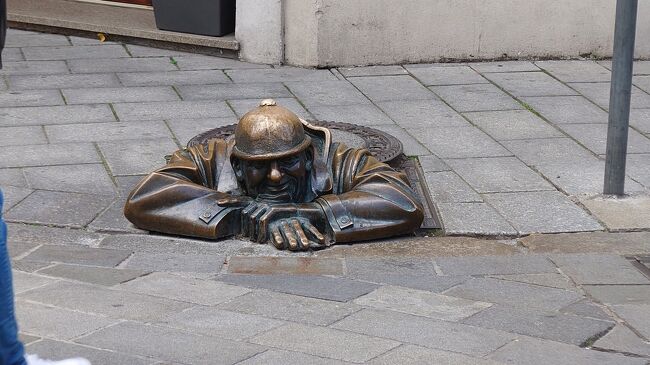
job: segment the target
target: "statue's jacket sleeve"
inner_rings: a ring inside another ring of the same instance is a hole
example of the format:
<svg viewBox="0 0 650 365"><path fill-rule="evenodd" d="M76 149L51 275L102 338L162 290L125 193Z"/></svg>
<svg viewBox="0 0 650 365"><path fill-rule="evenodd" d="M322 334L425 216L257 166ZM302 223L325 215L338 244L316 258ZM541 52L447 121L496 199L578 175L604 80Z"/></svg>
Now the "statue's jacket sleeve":
<svg viewBox="0 0 650 365"><path fill-rule="evenodd" d="M215 139L204 145L199 145L180 150L173 154L167 165L151 173L138 184L128 198L124 210L125 217L139 228L154 231L173 234L207 238L217 238L237 233L239 229L239 221L232 212L233 208L221 208L215 202L228 193L217 191L222 171L230 169L229 154L229 145L223 140Z"/></svg>
<svg viewBox="0 0 650 365"><path fill-rule="evenodd" d="M316 201L323 207L336 242L347 242L373 239L392 236L412 232L421 225L423 218L423 208L410 187L404 174L394 170L371 155L367 149L357 149L349 148L342 144L334 145L327 164L331 167L332 185L331 194L322 195Z"/></svg>

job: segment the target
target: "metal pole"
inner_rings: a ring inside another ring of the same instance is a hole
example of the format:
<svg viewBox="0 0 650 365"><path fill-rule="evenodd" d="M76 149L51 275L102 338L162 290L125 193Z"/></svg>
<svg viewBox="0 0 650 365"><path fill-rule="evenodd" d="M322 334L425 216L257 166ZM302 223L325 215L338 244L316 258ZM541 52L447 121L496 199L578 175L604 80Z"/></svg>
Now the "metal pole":
<svg viewBox="0 0 650 365"><path fill-rule="evenodd" d="M633 63L636 23L638 0L617 0L611 82L605 171L604 182L604 194L624 195L624 190L627 146L633 67Z"/></svg>

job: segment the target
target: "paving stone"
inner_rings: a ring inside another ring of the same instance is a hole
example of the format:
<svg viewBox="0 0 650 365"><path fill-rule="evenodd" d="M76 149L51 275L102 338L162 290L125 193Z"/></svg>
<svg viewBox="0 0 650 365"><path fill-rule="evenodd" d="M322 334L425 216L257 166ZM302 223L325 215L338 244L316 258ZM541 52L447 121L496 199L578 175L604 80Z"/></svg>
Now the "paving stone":
<svg viewBox="0 0 650 365"><path fill-rule="evenodd" d="M469 66L475 70L481 73L504 72L518 72L537 71L541 70L532 62L526 61L491 61L487 62L482 62L470 63Z"/></svg>
<svg viewBox="0 0 650 365"><path fill-rule="evenodd" d="M115 121L115 117L112 112L109 106L100 104L96 105L82 105L31 107L0 108L0 125L7 126L44 125L58 124L89 123L110 122Z"/></svg>
<svg viewBox="0 0 650 365"><path fill-rule="evenodd" d="M650 285L585 285L584 288L587 293L596 300L602 303L610 305L627 304L631 304L636 305L648 303L650 302Z"/></svg>
<svg viewBox="0 0 650 365"><path fill-rule="evenodd" d="M144 359L112 351L102 350L70 343L44 339L44 340L31 344L26 347L26 352L37 354L42 358L60 360L78 357L82 357L96 364L129 365L147 365L152 364L153 359Z"/></svg>
<svg viewBox="0 0 650 365"><path fill-rule="evenodd" d="M22 299L42 303L76 311L99 314L118 319L129 319L147 322L155 321L193 306L191 304L122 291L112 290L102 287L86 284L66 282L61 281L57 283L33 290L18 296Z"/></svg>
<svg viewBox="0 0 650 365"><path fill-rule="evenodd" d="M427 100L403 101L390 101L378 103L378 106L399 125L405 128L421 128L456 127L469 126L466 120L459 114L441 101L436 99L431 99Z"/></svg>
<svg viewBox="0 0 650 365"><path fill-rule="evenodd" d="M647 135L650 131L650 109L631 109L630 112L629 122L630 126L634 127L641 132Z"/></svg>
<svg viewBox="0 0 650 365"><path fill-rule="evenodd" d="M507 193L487 194L483 196L496 210L512 223L515 228L522 234L533 233L545 233L591 231L602 230L603 228L595 219L568 199L564 194L556 191L542 191L538 192L529 192Z"/></svg>
<svg viewBox="0 0 650 365"><path fill-rule="evenodd" d="M506 280L536 285L556 288L569 290L574 288L574 285L565 277L557 273L538 273L534 274L519 274L497 275L489 275L493 278L502 280Z"/></svg>
<svg viewBox="0 0 650 365"><path fill-rule="evenodd" d="M569 85L590 100L602 108L608 111L609 105L610 82L601 82L599 83L570 83ZM633 86L631 92L631 108L646 108L650 107L650 95Z"/></svg>
<svg viewBox="0 0 650 365"><path fill-rule="evenodd" d="M414 79L412 77L404 75L405 76L376 76L356 77L349 80L351 82L372 101L377 102L400 100L421 100L438 99L435 95Z"/></svg>
<svg viewBox="0 0 650 365"><path fill-rule="evenodd" d="M116 87L121 85L116 76L112 74L56 74L54 75L39 75L13 76L8 78L10 87L13 90L46 89L71 88L85 88L108 87Z"/></svg>
<svg viewBox="0 0 650 365"><path fill-rule="evenodd" d="M339 72L346 77L367 76L375 76L398 75L404 75L409 73L401 66L399 65L391 65L387 66L376 66L354 67L346 67L338 68Z"/></svg>
<svg viewBox="0 0 650 365"><path fill-rule="evenodd" d="M297 352L272 349L238 363L240 365L282 365L293 364L298 365L302 364L319 365L338 365L351 364L349 363L327 358L318 357Z"/></svg>
<svg viewBox="0 0 650 365"><path fill-rule="evenodd" d="M219 273L224 261L224 257L211 255L179 253L146 253L136 252L125 264L126 267L144 270L168 272L188 272L211 273Z"/></svg>
<svg viewBox="0 0 650 365"><path fill-rule="evenodd" d="M309 111L314 115L317 120L342 122L356 124L365 126L386 125L394 125L394 122L390 118L374 105L368 104L359 104L357 105L327 106L309 106Z"/></svg>
<svg viewBox="0 0 650 365"><path fill-rule="evenodd" d="M121 87L111 88L113 87L65 89L61 90L68 104L84 104L107 103L127 103L144 102L175 101L180 100L178 95L170 86L139 86L137 87Z"/></svg>
<svg viewBox="0 0 650 365"><path fill-rule="evenodd" d="M27 335L20 333L18 334L19 338L19 341L23 343L23 345L27 346L28 345L31 343L41 340L41 338L39 337Z"/></svg>
<svg viewBox="0 0 650 365"><path fill-rule="evenodd" d="M601 338L596 341L593 345L594 348L617 352L621 352L630 354L634 354L647 357L650 356L650 344L640 338L626 326L618 324L611 331Z"/></svg>
<svg viewBox="0 0 650 365"><path fill-rule="evenodd" d="M587 82L610 81L611 77L610 71L606 68L594 61L576 60L551 60L549 61L539 61L535 62L535 65L543 69L551 74L555 77L565 82Z"/></svg>
<svg viewBox="0 0 650 365"><path fill-rule="evenodd" d="M435 64L429 67L412 67L408 65L404 66L412 75L425 85L456 85L490 83L478 73L468 66L463 65L438 67Z"/></svg>
<svg viewBox="0 0 650 365"><path fill-rule="evenodd" d="M133 263L138 257L138 253L146 253L149 255L167 254L168 260L180 260L180 258L172 258L168 256L176 255L197 255L210 256L231 254L232 252L245 247L249 247L251 243L246 243L242 241L230 240L222 240L217 242L196 240L164 236L148 235L125 234L123 235L110 235L101 241L99 247L131 250L136 252L126 264ZM219 262L208 256L205 260L210 260L213 265ZM197 262L197 267L199 267L197 257L193 257L187 261L190 262L193 260ZM131 267L133 268L146 269L142 263L142 267Z"/></svg>
<svg viewBox="0 0 650 365"><path fill-rule="evenodd" d="M513 256L494 256L446 257L434 258L435 262L444 275L485 275L506 274L557 273L555 266L544 256L534 255L515 255Z"/></svg>
<svg viewBox="0 0 650 365"><path fill-rule="evenodd" d="M503 332L444 321L394 312L371 310L363 310L345 318L332 326L334 328L390 339L436 349L446 350L471 355L482 356L493 351L514 339L514 335Z"/></svg>
<svg viewBox="0 0 650 365"><path fill-rule="evenodd" d="M73 46L68 45L57 47L48 46L44 47L23 47L22 52L27 60L60 60L83 59L101 59L126 57L130 57L123 46L119 45L114 45L106 44L99 46L83 46L79 45Z"/></svg>
<svg viewBox="0 0 650 365"><path fill-rule="evenodd" d="M173 57L178 66L181 70L198 70L231 69L270 68L270 65L248 63L229 58L200 55L194 55L182 56L177 56Z"/></svg>
<svg viewBox="0 0 650 365"><path fill-rule="evenodd" d="M107 328L80 339L76 342L95 347L155 358L180 363L205 364L233 364L250 357L265 349L256 345L241 342L237 342L182 332L178 330L170 329L130 322L124 322L112 327Z"/></svg>
<svg viewBox="0 0 650 365"><path fill-rule="evenodd" d="M463 113L469 120L497 141L523 139L545 138L558 137L564 137L564 134L534 114L526 110L512 110L508 111L494 111Z"/></svg>
<svg viewBox="0 0 650 365"><path fill-rule="evenodd" d="M118 73L117 76L124 86L156 86L179 85L192 85L215 84L221 83L228 84L232 82L222 71L208 70L198 70L194 71L179 71L157 72L144 72Z"/></svg>
<svg viewBox="0 0 650 365"><path fill-rule="evenodd" d="M326 326L331 324L359 310L359 306L352 303L343 303L330 301L263 290L256 290L245 295L239 296L219 305L218 308L226 310L278 319L315 325Z"/></svg>
<svg viewBox="0 0 650 365"><path fill-rule="evenodd" d="M23 187L27 186L27 183L21 169L19 168L11 168L9 169L0 169L0 185L7 186Z"/></svg>
<svg viewBox="0 0 650 365"><path fill-rule="evenodd" d="M650 77L646 75L647 76L634 76L633 79L633 84L640 89L646 92L650 92Z"/></svg>
<svg viewBox="0 0 650 365"><path fill-rule="evenodd" d="M605 154L607 141L607 124L568 124L560 126L562 130L592 151L597 154ZM628 130L628 139L627 150L629 154L638 153L646 153L650 152L650 139L632 129Z"/></svg>
<svg viewBox="0 0 650 365"><path fill-rule="evenodd" d="M16 302L16 316L21 330L35 335L65 340L69 340L83 335L115 323L116 321L102 317L58 308L54 308L39 304L22 301Z"/></svg>
<svg viewBox="0 0 650 365"><path fill-rule="evenodd" d="M26 145L17 150L15 147L0 147L0 167L20 167L41 166L69 164L99 163L101 161L93 145L88 143L71 143L69 144Z"/></svg>
<svg viewBox="0 0 650 365"><path fill-rule="evenodd" d="M422 144L438 156L444 159L449 158L487 157L506 156L510 156L512 154L479 129L472 126L466 126L464 127L453 127L429 129L418 129L410 131Z"/></svg>
<svg viewBox="0 0 650 365"><path fill-rule="evenodd" d="M321 276L302 276L280 275L250 275L230 274L218 277L217 280L223 281L230 284L255 288L262 288L285 293L321 299L344 302L368 293L377 288L377 285L369 283L364 283L347 279Z"/></svg>
<svg viewBox="0 0 650 365"><path fill-rule="evenodd" d="M389 265L382 265L382 261L377 260L351 260L348 260L348 276L355 279L381 284L385 284L436 292L440 292L459 284L469 279L467 276L437 276L430 274L425 274L423 269L419 274L416 270L410 273L401 273L397 267L397 271L388 271L388 268L395 267L395 264ZM370 263L378 263L376 268L362 266L371 264ZM362 265L358 268L353 268L353 265ZM365 265L360 263L365 261Z"/></svg>
<svg viewBox="0 0 650 365"><path fill-rule="evenodd" d="M272 83L225 84L201 85L186 85L178 86L177 89L184 100L211 100L211 103L217 104L212 100L241 99L256 99L258 104L262 99L283 97L287 98L292 96L288 89L280 83Z"/></svg>
<svg viewBox="0 0 650 365"><path fill-rule="evenodd" d="M110 232L141 233L145 234L149 232L137 228L132 223L128 221L124 215L125 198L121 198L116 200L104 211L97 216L88 226L89 229L97 231Z"/></svg>
<svg viewBox="0 0 650 365"><path fill-rule="evenodd" d="M306 257L252 257L234 256L228 262L228 272L236 274L272 274L313 275L343 275L343 261L339 259L318 258Z"/></svg>
<svg viewBox="0 0 650 365"><path fill-rule="evenodd" d="M561 312L571 314L577 315L582 317L586 317L598 319L608 321L613 321L613 318L603 310L600 306L588 299L584 299L576 303L570 305L562 309Z"/></svg>
<svg viewBox="0 0 650 365"><path fill-rule="evenodd" d="M426 156L419 156L418 159L423 172L427 173L428 172L432 172L449 171L452 169L448 165L444 163L441 159L434 155L428 155Z"/></svg>
<svg viewBox="0 0 650 365"><path fill-rule="evenodd" d="M516 109L523 109L523 107L514 99L492 84L472 84L470 85L462 85L440 86L430 87L430 89L448 103L456 110L460 112L477 111L511 110Z"/></svg>
<svg viewBox="0 0 650 365"><path fill-rule="evenodd" d="M313 118L309 112L294 98L275 98L276 104L282 106L293 112L301 118L308 120L312 120ZM232 107L237 116L241 118L245 114L250 111L259 106L261 100L255 99L241 99L239 100L228 100L229 105Z"/></svg>
<svg viewBox="0 0 650 365"><path fill-rule="evenodd" d="M288 324L255 337L249 341L259 344L289 350L294 349L294 344L287 342L285 338L302 338L300 350L311 355L327 357L345 361L364 362L373 358L393 348L399 346L400 342L366 336L328 328L314 327L298 324Z"/></svg>
<svg viewBox="0 0 650 365"><path fill-rule="evenodd" d="M26 90L22 91L13 91L0 93L0 107L38 106L59 105L65 104L58 90Z"/></svg>
<svg viewBox="0 0 650 365"><path fill-rule="evenodd" d="M127 258L132 252L125 250L117 250L97 248L92 248L80 246L48 245L43 245L25 257L26 260L48 262L58 262L72 264L91 265L95 266L112 267L116 266Z"/></svg>
<svg viewBox="0 0 650 365"><path fill-rule="evenodd" d="M123 269L117 269L101 267L94 267L62 264L58 264L49 268L39 271L39 274L75 280L99 285L110 286L116 285L124 282L129 281L146 274L147 271Z"/></svg>
<svg viewBox="0 0 650 365"><path fill-rule="evenodd" d="M410 156L430 155L432 153L426 148L410 134L405 130L401 127L396 125L374 125L373 128L380 130L389 134L397 138L402 143L403 147L403 151L405 155Z"/></svg>
<svg viewBox="0 0 650 365"><path fill-rule="evenodd" d="M171 120L167 121L167 124L177 139L182 145L186 145L189 141L191 139L197 135L212 129L237 123L237 119L234 115L230 117L226 117L202 119L187 119Z"/></svg>
<svg viewBox="0 0 650 365"><path fill-rule="evenodd" d="M30 75L53 74L66 74L70 72L65 61L15 61L13 62L3 62L3 68L0 72L0 75Z"/></svg>
<svg viewBox="0 0 650 365"><path fill-rule="evenodd" d="M88 59L78 59L68 60L67 63L73 73L85 73L110 72L150 72L175 71L179 69L170 61L169 57L150 57L146 58L110 58Z"/></svg>
<svg viewBox="0 0 650 365"><path fill-rule="evenodd" d="M590 339L608 330L614 326L614 322L610 322L564 314L554 313L545 313L523 310L516 310L511 308L499 306L493 306L461 322L462 323L535 337L548 339L580 346L586 345Z"/></svg>
<svg viewBox="0 0 650 365"><path fill-rule="evenodd" d="M329 70L321 69L309 69L293 67L281 67L279 68L251 69L236 69L224 71L235 83L268 82L280 82L303 81L319 81L338 80Z"/></svg>
<svg viewBox="0 0 650 365"><path fill-rule="evenodd" d="M404 345L395 349L368 362L368 364L376 365L407 364L427 364L450 365L496 365L503 364L489 360L481 359L452 352L437 350L411 345Z"/></svg>
<svg viewBox="0 0 650 365"><path fill-rule="evenodd" d="M571 95L577 95L575 91L543 72L514 72L510 73L490 73L483 75L498 85L511 94L517 97L530 96L548 96Z"/></svg>
<svg viewBox="0 0 650 365"><path fill-rule="evenodd" d="M220 117L229 117L233 115L232 111L224 102L206 101L174 101L170 102L125 103L114 104L114 108L119 118L126 121L137 120L179 119L182 118L194 119Z"/></svg>
<svg viewBox="0 0 650 365"><path fill-rule="evenodd" d="M183 277L164 273L152 273L152 274L121 284L115 288L128 291L148 295L161 297L204 305L215 305L235 298L251 291L245 288L229 285L210 280L209 281Z"/></svg>
<svg viewBox="0 0 650 365"><path fill-rule="evenodd" d="M425 175L427 183L432 199L437 203L470 202L483 202L482 198L464 181L455 173L452 171L443 171L441 172L436 172L426 173Z"/></svg>
<svg viewBox="0 0 650 365"><path fill-rule="evenodd" d="M98 144L101 151L104 156L113 175L135 175L148 174L157 168L162 167L165 163L164 155L172 154L179 147L169 138L143 140L136 144L131 141L120 141L102 142Z"/></svg>
<svg viewBox="0 0 650 365"><path fill-rule="evenodd" d="M552 123L559 124L586 123L592 124L601 123L606 124L608 120L608 116L606 112L582 96L547 96L543 97L526 97L522 100Z"/></svg>
<svg viewBox="0 0 650 365"><path fill-rule="evenodd" d="M70 40L70 42L73 46L80 45L93 45L112 44L116 44L116 42L106 41L108 40L102 41L104 42L100 41L99 36L88 35L87 37L82 35L83 36L70 36L66 37Z"/></svg>
<svg viewBox="0 0 650 365"><path fill-rule="evenodd" d="M403 288L395 286L383 286L370 293L358 298L354 300L355 303L364 306L382 310L389 310L393 311L449 321L460 321L490 307L493 304L484 302L467 300L419 290Z"/></svg>
<svg viewBox="0 0 650 365"><path fill-rule="evenodd" d="M647 302L642 304L633 304L617 305L611 306L612 310L624 320L627 324L633 328L647 340L650 340L650 304Z"/></svg>
<svg viewBox="0 0 650 365"><path fill-rule="evenodd" d="M507 306L525 308L523 309L558 310L579 300L582 297L576 292L552 288L548 288L510 281L499 280L488 278L474 278L458 286L452 288L444 292L445 295L455 296L468 299L496 303Z"/></svg>
<svg viewBox="0 0 650 365"><path fill-rule="evenodd" d="M503 144L526 164L538 166L544 164L564 163L577 162L583 163L595 160L595 156L572 140L567 138L550 138L548 139L529 139L513 141L504 141Z"/></svg>
<svg viewBox="0 0 650 365"><path fill-rule="evenodd" d="M4 196L4 204L2 208L2 213L9 211L13 207L18 204L31 194L34 191L30 189L11 186L0 186L0 191Z"/></svg>
<svg viewBox="0 0 650 365"><path fill-rule="evenodd" d="M607 254L576 254L574 255L561 255L553 256L552 259L564 273L572 278L577 284L586 285L593 284L597 285L610 284L650 284L650 280L642 274L627 260L620 256Z"/></svg>
<svg viewBox="0 0 650 365"><path fill-rule="evenodd" d="M193 53L181 51L176 49L167 49L136 45L128 44L124 44L130 54L134 57L149 57L172 56L189 56L193 55Z"/></svg>
<svg viewBox="0 0 650 365"><path fill-rule="evenodd" d="M7 39L5 46L8 47L23 47L46 46L66 46L70 44L67 38L63 35L56 34L17 32L13 31Z"/></svg>
<svg viewBox="0 0 650 365"><path fill-rule="evenodd" d="M345 105L370 104L369 100L348 81L335 81L301 82L284 82L292 93L308 107L313 106L328 106Z"/></svg>
<svg viewBox="0 0 650 365"><path fill-rule="evenodd" d="M2 57L5 62L10 61L24 61L25 59L22 53L19 48L4 48Z"/></svg>
<svg viewBox="0 0 650 365"><path fill-rule="evenodd" d="M39 244L27 242L19 242L14 240L7 242L7 248L9 253L9 257L13 259L19 256L22 256L36 248Z"/></svg>
<svg viewBox="0 0 650 365"><path fill-rule="evenodd" d="M555 188L547 182L538 174L526 166L519 160L513 157L497 157L495 158L451 159L445 161L449 166L475 189L479 193L507 192L524 191L555 190Z"/></svg>
<svg viewBox="0 0 650 365"><path fill-rule="evenodd" d="M449 235L467 235L474 234L503 236L516 235L517 231L495 210L485 203L435 203L438 209L442 219L445 233Z"/></svg>
<svg viewBox="0 0 650 365"><path fill-rule="evenodd" d="M30 187L37 189L62 191L104 195L115 195L116 189L102 164L83 164L81 165L66 165L35 167L30 167L23 169L26 178Z"/></svg>
<svg viewBox="0 0 650 365"><path fill-rule="evenodd" d="M611 364L624 365L644 365L647 360L636 358L627 357L619 354L612 354L604 352L584 349L571 345L551 341L528 338L521 338L506 345L488 356L488 358L505 363L514 364L545 364L568 365L607 365Z"/></svg>
<svg viewBox="0 0 650 365"><path fill-rule="evenodd" d="M243 340L261 333L279 327L287 322L252 315L239 313L207 307L195 307L183 312L174 314L160 322L159 324L188 331L189 333L200 334L233 340Z"/></svg>
<svg viewBox="0 0 650 365"><path fill-rule="evenodd" d="M39 274L35 274L27 273L19 271L12 270L12 281L14 294L18 295L19 294L54 283L58 280L45 277Z"/></svg>
<svg viewBox="0 0 650 365"><path fill-rule="evenodd" d="M29 273L35 272L41 269L46 267L51 266L51 263L38 262L23 260L13 260L12 263L12 269L15 270L25 272L31 272Z"/></svg>
<svg viewBox="0 0 650 365"><path fill-rule="evenodd" d="M100 234L78 230L63 228L58 228L43 226L29 225L17 223L8 223L9 241L42 244L80 245L85 246L96 246L107 236Z"/></svg>
<svg viewBox="0 0 650 365"><path fill-rule="evenodd" d="M112 123L78 124L46 126L45 130L49 138L52 143L59 143L89 141L90 142L115 141L157 139L167 137L171 137L169 130L163 121L141 121L132 123L122 123L118 122Z"/></svg>

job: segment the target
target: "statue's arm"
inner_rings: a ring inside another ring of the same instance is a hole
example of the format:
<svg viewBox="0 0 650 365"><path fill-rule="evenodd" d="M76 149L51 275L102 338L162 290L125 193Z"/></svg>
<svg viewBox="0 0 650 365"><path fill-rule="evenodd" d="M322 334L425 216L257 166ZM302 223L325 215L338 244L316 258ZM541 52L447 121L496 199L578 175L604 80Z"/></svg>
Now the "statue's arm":
<svg viewBox="0 0 650 365"><path fill-rule="evenodd" d="M365 149L351 149L341 145L337 149L333 159L333 171L335 186L334 194L324 195L317 199L327 217L331 231L337 242L347 242L373 239L409 233L418 228L423 220L423 207L409 186L408 181L405 175L380 162Z"/></svg>

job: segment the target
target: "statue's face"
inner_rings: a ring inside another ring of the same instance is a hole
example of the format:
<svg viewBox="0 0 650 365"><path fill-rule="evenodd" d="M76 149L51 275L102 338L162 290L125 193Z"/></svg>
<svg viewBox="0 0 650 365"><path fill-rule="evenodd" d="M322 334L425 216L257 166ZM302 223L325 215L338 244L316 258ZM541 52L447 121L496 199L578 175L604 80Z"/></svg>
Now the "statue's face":
<svg viewBox="0 0 650 365"><path fill-rule="evenodd" d="M308 175L311 164L310 160L306 153L303 151L296 154L287 156L280 159L266 160L241 160L239 168L241 169L242 182L246 190L248 195L258 200L263 201L279 203L302 202L307 188Z"/></svg>

